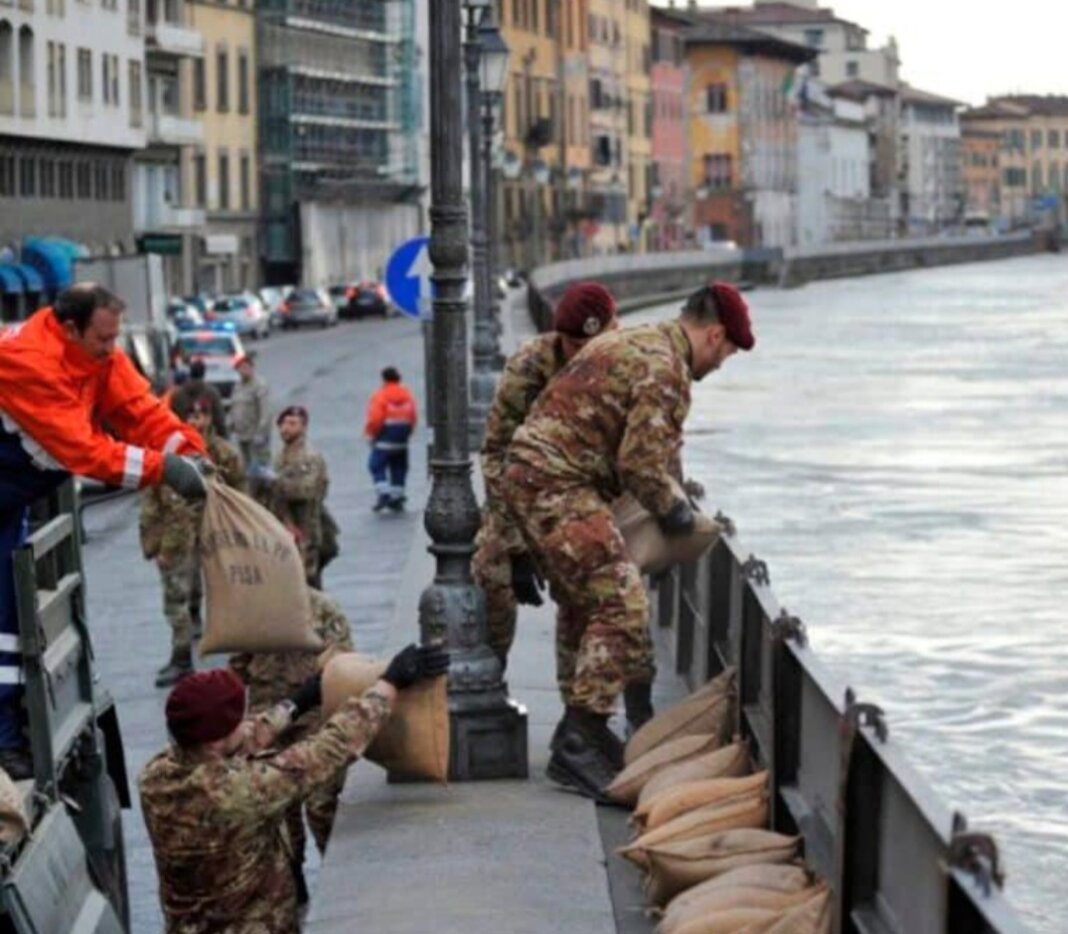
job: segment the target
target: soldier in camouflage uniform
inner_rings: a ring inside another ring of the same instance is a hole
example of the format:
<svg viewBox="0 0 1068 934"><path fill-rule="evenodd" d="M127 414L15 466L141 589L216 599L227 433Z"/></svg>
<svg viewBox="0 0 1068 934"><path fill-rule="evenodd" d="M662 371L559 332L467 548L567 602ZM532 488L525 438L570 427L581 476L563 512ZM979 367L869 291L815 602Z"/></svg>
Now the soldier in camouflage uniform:
<svg viewBox="0 0 1068 934"><path fill-rule="evenodd" d="M266 494L264 481L258 479L270 465L270 442L271 420L270 391L264 379L256 373L254 360L251 353L240 356L233 364L240 377L232 392L228 420L233 439L239 448L246 468L250 476L250 486L257 501L264 501Z"/></svg>
<svg viewBox="0 0 1068 934"><path fill-rule="evenodd" d="M542 602L536 566L506 506L503 487L507 450L513 435L548 382L592 337L618 326L615 302L610 292L595 282L573 284L563 295L554 311L552 331L528 341L507 361L489 415L480 459L487 497L472 563L473 578L485 593L487 618L487 643L505 667L515 633L517 603L539 606ZM558 626L565 625L566 607L558 609Z"/></svg>
<svg viewBox="0 0 1068 934"><path fill-rule="evenodd" d="M151 487L142 494L140 521L140 535L143 554L147 559L155 561L159 569L163 588L164 613L172 629L172 651L170 659L157 673L156 686L165 688L193 670L192 647L194 632L192 607L199 591L200 567L197 552L197 543L204 503L185 499L167 487ZM208 455L221 479L228 485L243 492L247 489L244 469L236 449L218 437L213 430L211 400L193 402L186 419L204 438Z"/></svg>
<svg viewBox="0 0 1068 934"><path fill-rule="evenodd" d="M319 674L308 680L293 696L252 719L243 721L245 688L239 677L228 669L199 672L179 682L167 700L165 716L174 743L147 763L138 781L144 819L154 851L167 934L289 934L299 930L295 887L284 815L316 788L335 779L368 746L388 716L397 692L448 670L448 654L439 648L411 646L395 656L379 681L361 696L348 699L314 734L278 753L268 750L275 738L297 718L322 702Z"/></svg>
<svg viewBox="0 0 1068 934"><path fill-rule="evenodd" d="M277 423L284 446L274 462L275 477L272 484L271 507L274 513L292 533L301 551L308 583L315 588L321 587L320 558L323 534L323 509L329 483L327 468L323 457L307 443L308 413L304 406L286 407L278 416Z"/></svg>
<svg viewBox="0 0 1068 934"><path fill-rule="evenodd" d="M678 496L675 481L681 482L682 425L689 408L691 383L717 368L739 348L749 350L754 344L746 303L733 286L717 282L690 295L678 320L614 332L595 341L572 360L543 391L510 445L504 487L509 507L556 596L574 611L571 630L559 629L560 659L573 659L574 670L561 672L567 711L554 737L548 771L551 778L596 798L622 765L622 747L606 723L624 686L643 676L642 667L649 657L648 602L639 569L629 558L609 504L627 490L659 521L666 535L685 534L693 530L694 516L689 500Z"/></svg>
<svg viewBox="0 0 1068 934"><path fill-rule="evenodd" d="M254 714L265 711L288 696L310 677L322 668L322 652L244 653L232 656L228 663L248 687L249 711ZM299 891L303 880L302 868L305 850L304 812L320 853L324 853L337 809L338 800L346 773L340 772L334 780L321 784L310 793L303 803L298 802L286 815ZM329 653L354 650L349 622L338 604L321 591L309 588L314 628ZM279 748L285 748L308 737L322 724L318 710L311 710L292 725L279 739Z"/></svg>

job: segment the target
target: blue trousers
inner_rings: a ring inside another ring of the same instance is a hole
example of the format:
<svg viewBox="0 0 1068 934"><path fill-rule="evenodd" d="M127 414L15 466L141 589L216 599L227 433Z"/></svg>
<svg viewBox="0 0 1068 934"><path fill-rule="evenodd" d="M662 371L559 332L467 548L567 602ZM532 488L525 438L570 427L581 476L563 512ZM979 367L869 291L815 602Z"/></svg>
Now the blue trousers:
<svg viewBox="0 0 1068 934"><path fill-rule="evenodd" d="M20 701L23 690L21 680L21 653L19 647L19 631L13 569L13 552L24 542L28 532L26 507L0 509L0 749L23 746L20 709Z"/></svg>
<svg viewBox="0 0 1068 934"><path fill-rule="evenodd" d="M404 495L406 478L408 470L408 448L394 449L385 449L374 447L371 452L369 460L369 467L377 494L396 498Z"/></svg>

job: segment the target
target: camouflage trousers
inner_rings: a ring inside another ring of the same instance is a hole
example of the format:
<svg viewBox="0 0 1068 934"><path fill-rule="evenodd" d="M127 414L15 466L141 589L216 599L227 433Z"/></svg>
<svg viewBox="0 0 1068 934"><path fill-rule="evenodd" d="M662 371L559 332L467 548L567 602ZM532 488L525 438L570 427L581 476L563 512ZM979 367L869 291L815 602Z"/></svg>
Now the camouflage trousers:
<svg viewBox="0 0 1068 934"><path fill-rule="evenodd" d="M164 614L172 630L172 646L175 650L191 648L193 639L193 627L190 606L194 593L199 591L200 566L194 554L173 559L172 563L167 569L159 568L163 590L163 604Z"/></svg>
<svg viewBox="0 0 1068 934"><path fill-rule="evenodd" d="M487 629L486 641L504 665L515 637L517 613L517 603L512 586L511 562L515 549L515 534L505 526L504 520L494 512L486 509L475 543L476 548L471 567L474 582L483 590L485 597Z"/></svg>
<svg viewBox="0 0 1068 934"><path fill-rule="evenodd" d="M649 603L640 572L629 557L608 505L594 490L581 487L556 490L523 465L512 464L507 473L509 506L551 587L551 594L559 606L556 636L558 682L565 705L611 714L626 684L652 680L656 668L649 628Z"/></svg>

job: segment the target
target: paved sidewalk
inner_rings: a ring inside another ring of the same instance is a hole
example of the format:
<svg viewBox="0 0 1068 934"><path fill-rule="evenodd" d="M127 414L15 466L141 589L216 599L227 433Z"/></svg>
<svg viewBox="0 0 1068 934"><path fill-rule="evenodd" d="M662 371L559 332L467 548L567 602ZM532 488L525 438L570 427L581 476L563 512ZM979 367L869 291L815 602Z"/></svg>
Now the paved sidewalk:
<svg viewBox="0 0 1068 934"><path fill-rule="evenodd" d="M627 836L624 810L603 807L554 786L544 775L550 735L562 712L555 682L553 606L538 608L522 607L508 674L512 696L528 708L530 777L527 781L476 782L448 786L386 784L384 771L371 763L357 762L350 773L305 930L314 934L338 934L366 929L405 934L434 930L440 934L613 934L646 934L654 925L645 915L637 872L610 851ZM421 590L432 580L434 568L424 532L417 531L402 579L405 583L381 649L395 650L418 636L417 608ZM506 330L511 345L533 333L518 302ZM669 670L657 685L656 699L660 705L682 694L682 686ZM481 499L482 483L476 472L474 489Z"/></svg>

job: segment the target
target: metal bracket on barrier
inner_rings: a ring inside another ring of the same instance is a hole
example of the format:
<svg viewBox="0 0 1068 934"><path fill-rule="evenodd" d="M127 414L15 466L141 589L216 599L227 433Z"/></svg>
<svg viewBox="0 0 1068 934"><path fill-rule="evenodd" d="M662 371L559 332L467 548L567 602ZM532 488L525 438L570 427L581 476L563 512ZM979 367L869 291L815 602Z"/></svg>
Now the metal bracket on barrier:
<svg viewBox="0 0 1068 934"><path fill-rule="evenodd" d="M775 619L771 621L771 634L774 639L787 640L792 640L802 647L807 645L807 634L805 625L799 618L790 614L784 607Z"/></svg>
<svg viewBox="0 0 1068 934"><path fill-rule="evenodd" d="M967 831L967 822L963 814L955 812L953 816L952 837L950 843L949 863L953 867L958 868L972 875L986 897L990 896L994 887L1001 889L1004 883L1004 874L1000 866L999 853L996 842L989 834Z"/></svg>
<svg viewBox="0 0 1068 934"><path fill-rule="evenodd" d="M857 701L855 693L852 688L847 687L845 694L845 707L843 718L845 728L855 730L863 724L873 728L877 737L884 744L888 738L888 729L882 708L876 705Z"/></svg>
<svg viewBox="0 0 1068 934"><path fill-rule="evenodd" d="M754 583L766 586L770 584L770 577L767 566L765 562L756 558L752 553L741 566L742 575L748 580Z"/></svg>
<svg viewBox="0 0 1068 934"><path fill-rule="evenodd" d="M733 536L736 532L736 527L733 521L721 511L717 511L714 517L714 521L719 524L724 534Z"/></svg>

